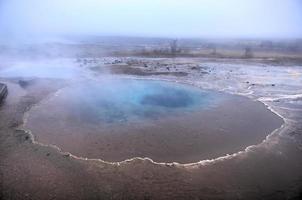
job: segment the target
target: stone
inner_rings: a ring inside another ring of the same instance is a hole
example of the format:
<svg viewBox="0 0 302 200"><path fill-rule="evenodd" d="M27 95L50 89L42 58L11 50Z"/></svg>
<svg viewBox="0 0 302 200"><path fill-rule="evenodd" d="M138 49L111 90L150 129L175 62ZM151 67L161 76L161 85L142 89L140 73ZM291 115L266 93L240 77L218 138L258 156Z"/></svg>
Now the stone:
<svg viewBox="0 0 302 200"><path fill-rule="evenodd" d="M1 83L0 84L0 104L3 103L3 102L6 97L8 93L8 90L6 85Z"/></svg>
<svg viewBox="0 0 302 200"><path fill-rule="evenodd" d="M35 81L33 80L19 80L18 83L20 86L21 87L25 89L26 88L32 85L32 83L33 85Z"/></svg>

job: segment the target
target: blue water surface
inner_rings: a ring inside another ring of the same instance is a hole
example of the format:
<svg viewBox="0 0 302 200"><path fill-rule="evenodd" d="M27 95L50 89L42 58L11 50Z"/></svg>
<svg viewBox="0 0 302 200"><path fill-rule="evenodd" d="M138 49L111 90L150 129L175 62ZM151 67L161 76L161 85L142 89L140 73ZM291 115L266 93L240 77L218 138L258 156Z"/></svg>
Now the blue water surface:
<svg viewBox="0 0 302 200"><path fill-rule="evenodd" d="M101 121L110 122L125 122L130 120L143 119L158 119L172 114L177 115L213 106L217 101L217 93L200 89L190 86L164 81L143 80L125 79L105 79L107 80L85 82L85 84L81 84L68 88L61 92L59 97L56 103L65 104L70 113L72 118L76 118L76 120L97 123Z"/></svg>

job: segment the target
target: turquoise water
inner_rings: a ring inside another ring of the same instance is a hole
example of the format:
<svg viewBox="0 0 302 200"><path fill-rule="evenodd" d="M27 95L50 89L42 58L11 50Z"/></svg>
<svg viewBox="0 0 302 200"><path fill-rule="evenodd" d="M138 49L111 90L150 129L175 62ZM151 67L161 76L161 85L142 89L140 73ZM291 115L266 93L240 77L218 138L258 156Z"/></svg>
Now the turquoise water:
<svg viewBox="0 0 302 200"><path fill-rule="evenodd" d="M87 121L85 122L97 123L101 121L110 122L124 122L139 119L158 119L158 118L173 114L182 114L185 112L191 112L196 109L205 108L212 106L217 102L216 93L208 91L201 90L197 88L179 84L160 81L144 80L122 79L108 79L100 81L94 81L68 88L61 92L53 101L54 105L60 105L70 113L69 118L80 122Z"/></svg>

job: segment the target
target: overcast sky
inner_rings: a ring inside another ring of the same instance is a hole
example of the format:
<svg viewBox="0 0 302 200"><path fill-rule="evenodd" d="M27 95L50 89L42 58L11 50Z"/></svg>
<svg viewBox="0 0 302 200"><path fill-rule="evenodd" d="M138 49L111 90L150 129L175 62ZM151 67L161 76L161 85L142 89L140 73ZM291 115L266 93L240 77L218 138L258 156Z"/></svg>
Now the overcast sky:
<svg viewBox="0 0 302 200"><path fill-rule="evenodd" d="M65 34L76 34L105 35L145 36L174 37L213 37L227 38L231 37L292 38L302 37L302 0L184 0L0 0L0 37L19 38L32 36L37 37L37 36Z"/></svg>

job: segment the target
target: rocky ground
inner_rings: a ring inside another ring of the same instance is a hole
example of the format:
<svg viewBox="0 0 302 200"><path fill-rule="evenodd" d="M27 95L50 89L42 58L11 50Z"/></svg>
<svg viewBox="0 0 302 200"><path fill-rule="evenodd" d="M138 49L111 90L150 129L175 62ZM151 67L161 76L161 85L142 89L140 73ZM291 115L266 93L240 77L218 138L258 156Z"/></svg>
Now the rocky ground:
<svg viewBox="0 0 302 200"><path fill-rule="evenodd" d="M131 77L157 79L182 82L194 85L198 87L214 89L229 93L247 96L252 99L261 101L267 105L275 112L284 119L285 123L282 127L272 133L261 143L250 146L235 154L189 164L165 163L156 163L149 159L136 158L120 162L111 163L100 160L79 158L50 145L41 144L36 142L30 132L21 129L24 115L30 108L68 84L67 80L39 79L24 80L2 78L0 81L7 84L10 93L0 109L0 199L275 199L302 199L302 160L301 156L302 144L302 66L278 66L259 61L248 62L240 60L218 61L202 59L182 58L155 59L131 58L104 58L96 60L87 58L86 60L78 60L74 63L83 69L92 69L94 79L98 77L98 73L121 73Z"/></svg>

